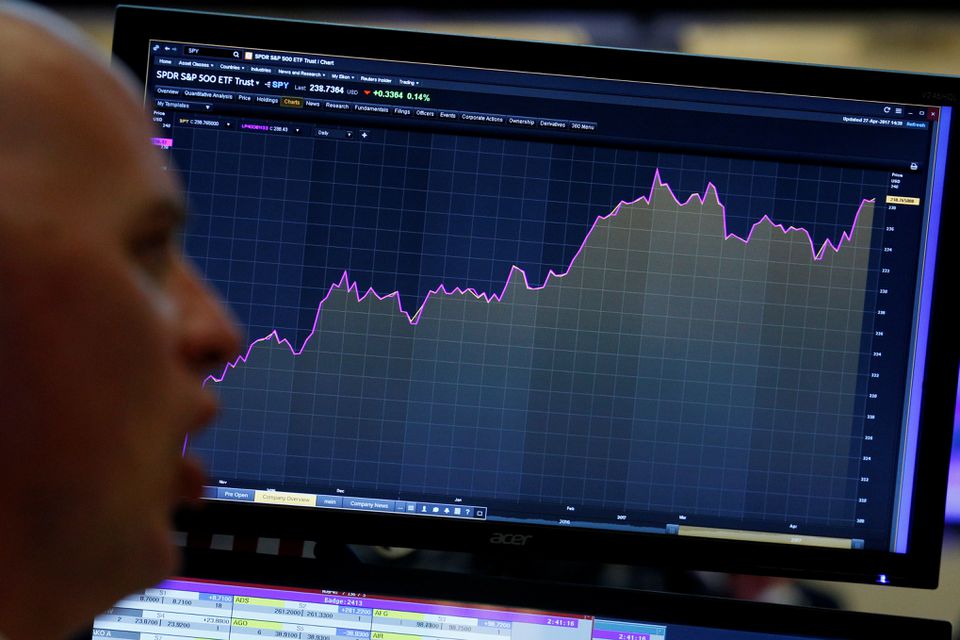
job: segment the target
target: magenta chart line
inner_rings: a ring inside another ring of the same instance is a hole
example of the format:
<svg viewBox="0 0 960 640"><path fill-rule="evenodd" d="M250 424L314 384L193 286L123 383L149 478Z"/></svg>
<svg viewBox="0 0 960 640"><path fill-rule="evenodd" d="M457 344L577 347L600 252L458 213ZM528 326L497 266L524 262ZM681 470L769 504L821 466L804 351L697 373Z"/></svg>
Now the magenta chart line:
<svg viewBox="0 0 960 640"><path fill-rule="evenodd" d="M721 208L723 220L723 235L725 240L735 240L745 244L749 243L756 229L765 223L784 234L797 233L804 236L810 249L812 261L822 261L828 250L837 253L853 239L864 206L875 203L876 198L862 199L849 229L842 232L839 240L835 244L829 237L817 248L810 232L804 228L776 223L766 214L753 224L745 238L727 231L726 207L722 202L714 184L709 181L702 195L694 193L682 203L668 183L662 182L659 169L655 173L649 194L630 201L621 201L611 212L597 217L567 267L561 271L549 270L541 285L531 285L524 269L514 265L511 269L500 292L492 293L459 287L449 289L442 283L428 292L419 308L412 314L403 308L399 290L382 295L371 288L360 294L359 284L350 279L348 272L344 271L339 281L331 285L318 306L312 328L298 350L287 338L281 338L276 330L252 342L245 353L226 365L219 376L211 374L204 380L203 385L223 382L229 371L247 362L253 350L258 344L273 340L279 345L285 345L294 357L301 355L316 332L324 303L335 290L342 289L354 293L359 303L371 295L380 301L394 298L399 312L405 316L410 325L417 325L424 310L432 297L440 295L449 296L470 295L487 303L500 302L516 272L521 276L527 289L531 291L538 291L547 286L552 278L560 279L569 274L598 224L602 221L617 216L624 206L629 206L642 202L650 206L655 190L659 187L665 187L678 207L682 207L697 199L702 206L712 194Z"/></svg>

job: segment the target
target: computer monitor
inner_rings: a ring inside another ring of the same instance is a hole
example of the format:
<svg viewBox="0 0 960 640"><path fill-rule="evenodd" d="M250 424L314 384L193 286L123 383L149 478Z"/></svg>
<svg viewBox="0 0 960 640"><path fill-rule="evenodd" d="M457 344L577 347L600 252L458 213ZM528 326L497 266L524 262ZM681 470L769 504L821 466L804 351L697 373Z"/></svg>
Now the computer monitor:
<svg viewBox="0 0 960 640"><path fill-rule="evenodd" d="M313 561L257 555L227 555L188 564L186 574L127 597L96 618L90 637L130 640L190 638L298 638L302 640L366 639L377 640L490 640L494 638L529 640L869 640L879 637L904 637L945 640L952 636L949 622L821 609L804 608L711 598L485 578L426 572L359 571L325 567L320 572Z"/></svg>
<svg viewBox="0 0 960 640"><path fill-rule="evenodd" d="M958 394L954 420L954 437L951 451L946 502L945 518L948 525L960 525L960 432L960 418L960 388Z"/></svg>
<svg viewBox="0 0 960 640"><path fill-rule="evenodd" d="M928 587L936 584L958 356L947 305L956 272L947 240L957 233L956 79L451 36L121 6L117 13L114 51L145 83L145 104L160 129L155 140L181 174L192 205L183 245L248 329L248 344L203 383L222 400L223 412L212 428L185 444L209 466L208 508L183 520L184 528L309 539L339 537L354 543L556 554L616 562L773 573Z"/></svg>

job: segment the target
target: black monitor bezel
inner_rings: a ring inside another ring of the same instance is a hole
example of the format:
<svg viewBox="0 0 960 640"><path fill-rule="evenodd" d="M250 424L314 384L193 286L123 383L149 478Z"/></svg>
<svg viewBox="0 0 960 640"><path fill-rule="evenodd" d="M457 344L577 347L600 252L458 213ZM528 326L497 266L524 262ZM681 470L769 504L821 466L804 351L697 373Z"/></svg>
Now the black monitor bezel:
<svg viewBox="0 0 960 640"><path fill-rule="evenodd" d="M177 522L182 530L307 539L337 539L352 543L510 553L525 553L634 564L755 573L858 582L877 582L881 573L891 585L935 588L938 581L945 495L959 357L950 331L948 285L956 274L943 245L937 259L920 423L943 423L943 429L920 429L909 552L849 551L722 540L702 540L672 536L487 522L466 522L393 514L369 513L212 501L202 510L181 512ZM733 89L815 95L909 104L960 105L960 81L956 78L581 46L479 38L120 5L117 9L113 45L114 56L131 68L142 82L146 77L149 39L230 45L290 51L316 51L336 55L438 62L435 52L442 52L444 64L545 73L592 76L597 68L614 69L617 79L696 84L701 78L724 78L722 86ZM960 205L960 169L955 152L947 161L947 182L944 194L941 239L955 235L960 224L947 213ZM954 145L960 142L960 117L954 117L951 134ZM524 546L503 545L503 540L524 540ZM504 532L524 538L498 536Z"/></svg>

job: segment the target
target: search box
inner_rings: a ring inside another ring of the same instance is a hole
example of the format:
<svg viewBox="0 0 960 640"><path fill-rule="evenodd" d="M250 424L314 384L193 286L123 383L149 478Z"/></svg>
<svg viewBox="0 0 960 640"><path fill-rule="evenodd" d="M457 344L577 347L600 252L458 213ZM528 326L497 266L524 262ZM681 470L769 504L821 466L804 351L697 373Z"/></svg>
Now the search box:
<svg viewBox="0 0 960 640"><path fill-rule="evenodd" d="M198 46L184 46L184 54L192 56L240 60L242 56L241 51L237 49L218 48Z"/></svg>

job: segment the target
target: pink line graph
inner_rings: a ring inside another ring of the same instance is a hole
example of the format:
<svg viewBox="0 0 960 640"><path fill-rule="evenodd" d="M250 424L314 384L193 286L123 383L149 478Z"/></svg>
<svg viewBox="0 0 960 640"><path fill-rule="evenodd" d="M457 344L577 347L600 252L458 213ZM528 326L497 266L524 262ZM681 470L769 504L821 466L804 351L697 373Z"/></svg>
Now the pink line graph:
<svg viewBox="0 0 960 640"><path fill-rule="evenodd" d="M839 241L835 244L827 238L818 250L810 233L804 228L775 223L767 214L752 225L745 239L727 230L726 206L721 203L719 195L714 184L709 181L703 195L694 193L682 204L668 183L662 182L659 169L655 173L649 194L628 202L623 200L609 213L598 216L565 269L560 272L550 269L540 285L530 285L526 271L513 264L500 293L491 293L460 287L449 289L442 283L428 292L420 306L413 314L404 309L398 290L382 296L371 287L361 294L357 283L350 280L348 272L344 271L339 281L331 285L318 306L311 330L298 350L287 338L281 338L276 330L252 342L245 353L226 365L219 376L210 374L202 384L222 382L230 370L246 363L256 345L271 340L287 347L293 356L300 356L317 330L323 305L336 289L343 289L354 294L359 303L371 295L380 301L394 298L399 312L406 318L410 325L417 325L430 299L438 295L451 296L470 295L487 303L500 302L513 278L515 272L521 276L527 289L531 291L541 290L553 279L559 279L569 274L597 226L600 222L617 215L623 207L643 202L649 206L655 191L659 187L665 187L678 206L685 206L696 199L703 206L711 192L721 208L723 219L723 232L725 241L732 239L748 244L757 228L765 222L785 234L802 233L810 247L813 261L822 261L828 249L835 253L852 240L864 205L874 203L876 199L862 199L848 232L843 230Z"/></svg>

